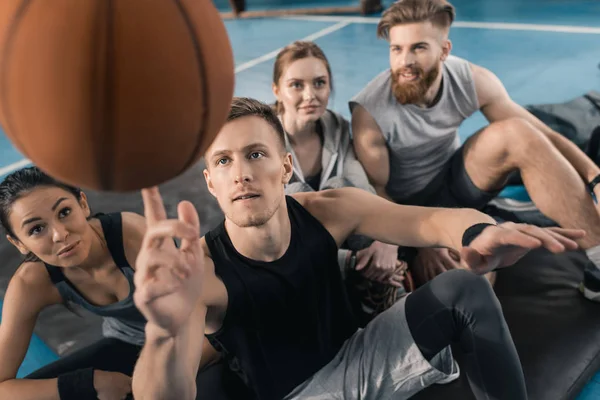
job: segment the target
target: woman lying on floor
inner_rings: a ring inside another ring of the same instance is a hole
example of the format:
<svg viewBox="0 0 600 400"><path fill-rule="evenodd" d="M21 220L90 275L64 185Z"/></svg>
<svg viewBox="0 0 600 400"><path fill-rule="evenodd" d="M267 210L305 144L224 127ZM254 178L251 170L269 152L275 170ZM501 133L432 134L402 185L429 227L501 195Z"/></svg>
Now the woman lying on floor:
<svg viewBox="0 0 600 400"><path fill-rule="evenodd" d="M136 308L133 302L135 261L146 229L144 216L128 212L92 215L85 195L80 189L57 182L34 166L11 173L0 185L0 221L6 232L6 238L26 257L10 281L4 300L0 330L0 398L25 400L54 399L66 400L107 399L124 399L131 390L131 375L144 342L146 321ZM23 379L16 379L17 372L26 354L38 315L44 308L58 304L76 304L104 318L102 340L42 368ZM210 355L213 349L207 344L206 350ZM210 362L211 356L202 361Z"/></svg>

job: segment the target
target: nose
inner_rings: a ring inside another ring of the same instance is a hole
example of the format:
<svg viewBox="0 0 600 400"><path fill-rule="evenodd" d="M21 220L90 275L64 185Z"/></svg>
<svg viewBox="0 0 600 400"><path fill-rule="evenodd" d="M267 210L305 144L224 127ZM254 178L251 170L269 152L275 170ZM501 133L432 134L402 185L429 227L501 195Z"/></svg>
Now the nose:
<svg viewBox="0 0 600 400"><path fill-rule="evenodd" d="M69 233L65 226L62 224L58 223L53 226L52 231L52 237L54 242L62 242L66 241L67 236L68 237Z"/></svg>
<svg viewBox="0 0 600 400"><path fill-rule="evenodd" d="M413 53L409 51L404 51L406 52L403 52L397 56L396 63L398 68L403 68L411 66L415 63L415 57Z"/></svg>
<svg viewBox="0 0 600 400"><path fill-rule="evenodd" d="M306 102L307 101L314 99L316 96L314 88L310 85L306 85L305 89L303 92L303 98Z"/></svg>
<svg viewBox="0 0 600 400"><path fill-rule="evenodd" d="M234 180L236 184L241 184L248 183L252 181L252 173L251 168L247 160L237 161L239 162L234 163L234 168L232 168L234 175Z"/></svg>

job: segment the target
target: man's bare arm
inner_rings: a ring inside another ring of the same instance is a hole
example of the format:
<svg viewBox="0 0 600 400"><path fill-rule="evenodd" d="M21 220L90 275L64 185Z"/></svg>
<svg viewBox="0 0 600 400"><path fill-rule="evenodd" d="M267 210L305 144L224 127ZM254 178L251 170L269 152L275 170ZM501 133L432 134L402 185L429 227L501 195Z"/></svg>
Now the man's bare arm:
<svg viewBox="0 0 600 400"><path fill-rule="evenodd" d="M521 118L527 121L543 133L573 166L585 182L589 182L600 173L600 168L580 149L572 142L549 127L524 108L512 100L500 80L490 71L482 67L476 65L472 65L473 76L476 87L477 95L482 112L489 122L501 121L511 118Z"/></svg>
<svg viewBox="0 0 600 400"><path fill-rule="evenodd" d="M162 399L193 400L196 396L195 380L202 356L207 314L209 326L214 329L217 318L214 309L223 310L227 300L227 293L222 282L216 278L213 264L204 240L200 238L200 221L194 205L187 201L179 202L177 209L178 219L169 219L157 186L141 190L147 227L141 248L136 260L136 272L134 276L136 291L134 295L135 305L146 318L146 342L134 369L132 384L133 394L136 399ZM176 247L172 238L181 238L180 246Z"/></svg>
<svg viewBox="0 0 600 400"><path fill-rule="evenodd" d="M385 242L414 247L445 247L460 250L462 260L467 268L477 274L483 275L497 269L513 265L532 249L543 247L555 253L578 249L576 240L586 236L583 230L555 228L540 228L532 225L507 223L498 228L492 218L474 209L449 209L398 205L374 195L356 188L345 188L312 193L307 193L298 199L329 231L338 244L342 243L348 235L355 233L364 234ZM475 230L467 246L462 245L465 232L475 224L489 224L494 226Z"/></svg>
<svg viewBox="0 0 600 400"><path fill-rule="evenodd" d="M369 179L377 194L382 197L391 200L386 191L386 187L390 177L389 158L388 151L384 137L377 123L364 107L356 105L352 113L352 121L353 143L355 153L358 160L362 165Z"/></svg>
<svg viewBox="0 0 600 400"><path fill-rule="evenodd" d="M190 316L190 320L177 336L173 337L166 334L149 322L146 327L146 341L135 367L132 382L132 389L135 398L143 400L192 400L196 398L196 385L195 380L202 356L203 341L201 336L204 331L206 308L200 305L195 312Z"/></svg>
<svg viewBox="0 0 600 400"><path fill-rule="evenodd" d="M150 323L146 327L146 341L134 370L132 382L133 392L136 399L192 400L196 398L196 379L199 369L213 363L221 356L208 342L204 335L207 326L215 331L218 327L213 321L221 320L221 311L226 308L227 296L225 288L221 280L216 277L212 260L209 255L209 251L203 239L202 244L205 256L203 278L203 292L185 325L181 330L179 334L173 337Z"/></svg>
<svg viewBox="0 0 600 400"><path fill-rule="evenodd" d="M301 200L310 212L322 222L339 244L352 234L361 234L386 243L411 247L445 247L461 250L463 234L468 228L478 223L496 224L494 220L487 215L473 209L450 209L427 207L407 206L394 203L357 188L344 188L307 194Z"/></svg>

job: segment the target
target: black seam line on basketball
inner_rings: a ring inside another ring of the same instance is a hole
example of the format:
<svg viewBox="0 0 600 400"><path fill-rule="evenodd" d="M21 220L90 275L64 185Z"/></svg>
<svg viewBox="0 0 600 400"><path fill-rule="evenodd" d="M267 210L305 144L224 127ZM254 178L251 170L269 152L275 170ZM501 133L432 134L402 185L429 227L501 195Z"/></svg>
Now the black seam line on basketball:
<svg viewBox="0 0 600 400"><path fill-rule="evenodd" d="M2 99L5 128L10 134L12 140L16 141L22 152L26 152L23 144L15 133L12 128L10 112L8 105L8 87L7 83L8 77L8 64L6 60L10 60L10 53L12 50L17 31L19 24L23 19L28 8L33 0L23 0L19 6L12 22L8 27L5 39L6 44L0 62L3 64L0 69L3 73L1 79L0 95Z"/></svg>
<svg viewBox="0 0 600 400"><path fill-rule="evenodd" d="M90 120L91 124L90 131L95 132L91 139L94 144L91 148L94 152L94 163L101 159L102 168L99 177L102 189L110 188L113 182L112 173L113 168L112 161L112 153L109 145L112 141L113 136L111 131L112 123L110 112L110 86L109 77L111 46L110 25L113 7L113 0L99 0L97 8L95 25L94 44L90 49L92 60L92 88L90 94L91 108L93 115ZM105 46L100 48L101 43Z"/></svg>
<svg viewBox="0 0 600 400"><path fill-rule="evenodd" d="M197 34L191 21L188 17L186 10L180 0L174 0L174 1L191 35L198 65L201 88L203 96L202 100L204 105L201 117L200 125L198 134L196 136L196 142L188 160L185 162L183 167L179 174L185 172L188 168L192 166L196 159L196 155L202 143L202 140L204 136L208 114L208 107L205 105L208 100L206 71L203 67L200 47L197 41Z"/></svg>
<svg viewBox="0 0 600 400"><path fill-rule="evenodd" d="M114 0L107 0L107 7L106 32L106 62L104 86L105 94L104 103L105 109L103 114L106 122L106 143L110 144L102 148L102 165L109 169L102 175L104 188L113 188L115 177L114 173L116 168L114 154L116 154L115 139L116 135L115 128L116 99L115 94L115 69L116 65L115 58L115 37L114 32L115 26L114 22L115 18L115 7Z"/></svg>
<svg viewBox="0 0 600 400"><path fill-rule="evenodd" d="M103 1L97 1L95 16L93 37L92 38L92 45L88 50L90 51L89 55L91 60L91 68L90 75L91 83L89 97L88 101L90 105L91 115L89 122L90 124L89 129L93 136L89 139L93 142L91 147L94 159L92 163L101 158L102 144L104 140L103 130L103 120L101 110L99 94L100 94L100 79L99 79L101 68L100 69L101 51L100 47L101 41L101 31L103 11Z"/></svg>

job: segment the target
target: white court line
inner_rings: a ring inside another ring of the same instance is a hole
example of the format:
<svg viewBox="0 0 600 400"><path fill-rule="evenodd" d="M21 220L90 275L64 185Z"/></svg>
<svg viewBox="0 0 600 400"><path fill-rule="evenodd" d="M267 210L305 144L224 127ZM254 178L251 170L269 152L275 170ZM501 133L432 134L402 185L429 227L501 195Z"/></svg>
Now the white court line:
<svg viewBox="0 0 600 400"><path fill-rule="evenodd" d="M600 27L573 26L559 25L526 24L514 23L473 22L467 22L455 21L451 27L464 28L507 30L542 31L547 32L575 33L592 34L600 34ZM288 16L279 18L283 19L318 22L346 22L362 24L377 24L381 18L375 17L358 17L336 16Z"/></svg>
<svg viewBox="0 0 600 400"><path fill-rule="evenodd" d="M282 47L271 52L239 65L235 69L235 73L241 72L271 59L275 58L282 49ZM331 26L323 29L305 37L299 40L308 41L312 41L341 29L346 26L352 23L351 21L341 21ZM32 162L26 158L17 162L11 164L4 167L0 168L0 176L3 176L28 165Z"/></svg>
<svg viewBox="0 0 600 400"><path fill-rule="evenodd" d="M3 176L12 172L18 169L25 167L30 164L32 162L28 159L23 159L4 167L0 168L0 176Z"/></svg>
<svg viewBox="0 0 600 400"><path fill-rule="evenodd" d="M279 48L271 52L246 62L239 65L235 68L235 73L240 72L255 66L271 59L274 59L277 55L283 48ZM319 38L327 35L343 28L348 25L352 23L352 21L339 21L338 23L307 36L299 40L306 41L313 41Z"/></svg>
<svg viewBox="0 0 600 400"><path fill-rule="evenodd" d="M569 33L600 34L600 27L571 26L506 23L470 22L455 21L452 27L463 28L509 30L536 31ZM302 39L309 41L317 39L336 31L352 23L365 24L378 24L379 17L356 17L334 16L289 16L280 18L283 19L323 22L338 22L327 28L321 30ZM235 73L240 72L276 57L282 47L269 53L239 65L235 69ZM4 167L0 168L0 176L5 175L25 166L29 165L32 161L24 159Z"/></svg>

